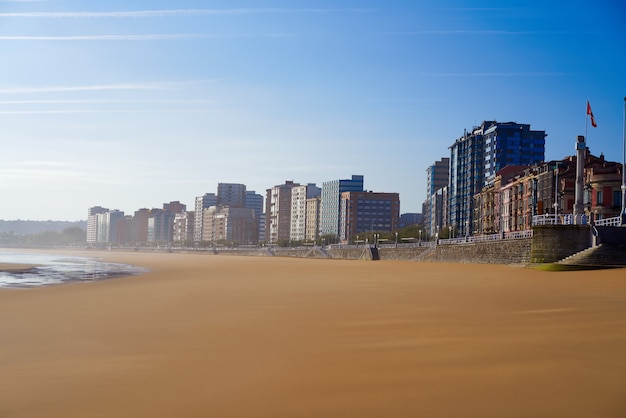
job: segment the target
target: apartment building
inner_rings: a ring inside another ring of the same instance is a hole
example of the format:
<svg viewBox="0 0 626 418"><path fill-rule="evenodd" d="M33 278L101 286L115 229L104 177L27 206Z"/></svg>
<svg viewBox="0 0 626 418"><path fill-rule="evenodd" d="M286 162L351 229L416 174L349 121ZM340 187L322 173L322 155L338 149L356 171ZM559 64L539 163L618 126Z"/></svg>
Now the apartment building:
<svg viewBox="0 0 626 418"><path fill-rule="evenodd" d="M307 215L307 203L308 199L318 198L321 194L321 189L311 182L310 184L296 186L292 188L291 195L291 215L290 240L295 241L303 241L306 239Z"/></svg>
<svg viewBox="0 0 626 418"><path fill-rule="evenodd" d="M350 179L346 179L327 181L322 184L320 212L320 236L329 235L339 238L340 230L340 212L341 194L349 191L359 192L363 192L364 179L364 175L352 175Z"/></svg>
<svg viewBox="0 0 626 418"><path fill-rule="evenodd" d="M471 132L467 132L450 147L450 175L447 206L448 206L448 225L465 234L471 233L474 214L474 196L481 191L483 187L493 181L497 172L504 167L512 165L520 165L527 166L539 163L544 160L545 150L545 131L534 131L530 129L530 125L511 122L484 121L479 127L475 127Z"/></svg>
<svg viewBox="0 0 626 418"><path fill-rule="evenodd" d="M339 237L342 242L346 243L351 242L355 235L364 232L391 232L397 230L400 213L400 202L398 193L377 193L369 191L356 192L352 191L342 193L340 204L340 232Z"/></svg>
<svg viewBox="0 0 626 418"><path fill-rule="evenodd" d="M301 185L292 181L286 181L284 184L275 186L266 190L266 217L265 236L268 243L272 244L276 244L282 241L286 241L290 240L291 217L292 201L292 189Z"/></svg>

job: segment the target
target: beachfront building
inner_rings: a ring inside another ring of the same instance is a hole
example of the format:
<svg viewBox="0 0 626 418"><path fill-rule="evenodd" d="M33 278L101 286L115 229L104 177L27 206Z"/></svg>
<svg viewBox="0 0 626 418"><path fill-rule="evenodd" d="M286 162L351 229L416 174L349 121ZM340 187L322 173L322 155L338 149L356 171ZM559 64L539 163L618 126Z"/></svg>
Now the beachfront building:
<svg viewBox="0 0 626 418"><path fill-rule="evenodd" d="M223 207L227 206L237 208L241 208L245 207L246 203L246 187L244 184L232 183L218 183L217 192L217 205Z"/></svg>
<svg viewBox="0 0 626 418"><path fill-rule="evenodd" d="M173 228L173 241L180 243L189 244L193 243L194 235L194 228L195 224L194 219L195 211L186 211L179 213L175 214Z"/></svg>
<svg viewBox="0 0 626 418"><path fill-rule="evenodd" d="M266 216L265 237L268 243L273 244L277 244L281 242L288 242L290 238L292 200L292 189L300 185L291 181L286 181L284 184L275 186L266 190Z"/></svg>
<svg viewBox="0 0 626 418"><path fill-rule="evenodd" d="M97 226L97 243L118 243L117 231L118 221L124 218L124 212L117 210L111 210L96 214Z"/></svg>
<svg viewBox="0 0 626 418"><path fill-rule="evenodd" d="M98 220L97 215L104 213L109 211L109 209L99 206L95 206L88 209L87 225L86 236L86 240L87 244L96 244L98 241Z"/></svg>
<svg viewBox="0 0 626 418"><path fill-rule="evenodd" d="M316 242L319 237L319 217L321 200L321 196L317 197L306 199L306 215L305 240L311 242Z"/></svg>
<svg viewBox="0 0 626 418"><path fill-rule="evenodd" d="M148 220L150 216L150 209L142 208L134 212L131 229L131 241L138 245L146 245L148 238Z"/></svg>
<svg viewBox="0 0 626 418"><path fill-rule="evenodd" d="M570 156L558 161L543 162L529 167L519 166L509 166L499 171L492 182L474 196L474 222L473 226L475 234L485 234L529 230L533 224L533 217L537 215L556 214L560 222L565 222L568 217L573 220L573 211L575 200L576 156ZM584 155L584 216L590 221L619 216L621 209L621 163L606 161L603 155L599 157L592 156L586 148Z"/></svg>
<svg viewBox="0 0 626 418"><path fill-rule="evenodd" d="M258 240L262 242L265 240L265 226L264 203L264 199L262 195L257 193L254 191L246 191L245 200L245 207L251 209L255 210L255 217L258 227Z"/></svg>
<svg viewBox="0 0 626 418"><path fill-rule="evenodd" d="M427 168L427 187L426 194L427 198L423 206L424 228L430 236L434 236L439 229L443 226L445 207L443 199L443 189L447 187L449 180L450 158L443 158Z"/></svg>
<svg viewBox="0 0 626 418"><path fill-rule="evenodd" d="M147 243L154 245L164 245L172 242L173 232L173 224L175 215L176 214L163 209L151 209L148 221L148 230Z"/></svg>
<svg viewBox="0 0 626 418"><path fill-rule="evenodd" d="M539 163L544 160L545 150L545 131L532 131L529 124L518 124L514 122L503 123L494 121L484 121L479 127L475 127L471 132L467 132L450 147L450 176L447 205L449 227L467 235L471 232L474 214L474 197L485 186L494 180L497 172L508 165L520 165L527 166Z"/></svg>
<svg viewBox="0 0 626 418"><path fill-rule="evenodd" d="M290 238L291 241L303 241L306 239L307 213L307 200L320 197L321 193L321 189L311 182L310 184L296 186L292 188L291 195L291 215Z"/></svg>
<svg viewBox="0 0 626 418"><path fill-rule="evenodd" d="M217 196L213 193L206 193L202 196L196 197L195 201L194 222L194 237L193 239L195 243L198 243L205 240L203 236L203 222L204 210L212 206L217 205Z"/></svg>
<svg viewBox="0 0 626 418"><path fill-rule="evenodd" d="M339 237L342 243L348 243L352 241L357 234L364 232L392 232L397 230L400 208L399 193L377 193L369 191L363 191L359 192L349 191L341 194L340 207L340 230Z"/></svg>
<svg viewBox="0 0 626 418"><path fill-rule="evenodd" d="M339 239L340 231L340 210L341 194L345 192L363 192L364 176L360 175L352 175L351 179L336 180L324 182L322 186L319 225L320 223L320 236L331 236Z"/></svg>
<svg viewBox="0 0 626 418"><path fill-rule="evenodd" d="M186 205L178 201L171 201L173 202L165 203L163 205L163 210L170 213L174 214L181 213L186 211Z"/></svg>
<svg viewBox="0 0 626 418"><path fill-rule="evenodd" d="M243 244L247 245L256 244L258 241L258 229L254 210L249 208L227 207L229 206L211 206L205 210L204 219L204 228L203 235L206 241L214 245L238 245Z"/></svg>

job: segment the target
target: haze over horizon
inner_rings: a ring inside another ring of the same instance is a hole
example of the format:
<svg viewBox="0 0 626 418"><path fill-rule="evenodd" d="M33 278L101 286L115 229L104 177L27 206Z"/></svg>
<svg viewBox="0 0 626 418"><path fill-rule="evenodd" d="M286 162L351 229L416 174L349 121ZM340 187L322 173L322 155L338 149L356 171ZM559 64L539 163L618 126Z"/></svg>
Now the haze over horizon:
<svg viewBox="0 0 626 418"><path fill-rule="evenodd" d="M68 0L0 0L0 41L4 65L0 66L0 121L3 150L0 168L0 219L84 220L91 205L132 212L178 200L192 210L194 197L216 191L218 182L242 183L259 193L286 180L317 184L362 173L367 190L400 193L401 212L420 212L426 189L426 167L450 153L448 147L467 130L486 120L513 121L546 131L546 161L573 155L576 135L585 135L587 99L590 103L599 127L588 126L587 144L594 155L604 154L608 161L623 161L624 97L626 93L626 5L621 1L582 2L532 1L509 7L493 1L395 1L388 4L372 0L297 1L134 1L80 2Z"/></svg>

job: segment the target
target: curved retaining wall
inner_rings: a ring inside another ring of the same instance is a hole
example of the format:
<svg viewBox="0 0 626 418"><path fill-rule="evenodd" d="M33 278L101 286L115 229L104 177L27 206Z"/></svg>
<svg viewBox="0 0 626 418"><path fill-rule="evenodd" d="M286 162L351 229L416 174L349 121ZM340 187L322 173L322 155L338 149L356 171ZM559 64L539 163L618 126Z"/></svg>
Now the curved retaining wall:
<svg viewBox="0 0 626 418"><path fill-rule="evenodd" d="M434 247L378 247L379 260L397 260L443 262L509 264L554 263L591 246L591 229L589 225L533 226L533 237L529 238L470 243L438 245ZM317 247L295 248L264 247L262 248L205 250L207 254L298 257L308 258L357 259L372 260L372 254L364 247L322 249ZM626 228L597 228L603 241L626 248Z"/></svg>

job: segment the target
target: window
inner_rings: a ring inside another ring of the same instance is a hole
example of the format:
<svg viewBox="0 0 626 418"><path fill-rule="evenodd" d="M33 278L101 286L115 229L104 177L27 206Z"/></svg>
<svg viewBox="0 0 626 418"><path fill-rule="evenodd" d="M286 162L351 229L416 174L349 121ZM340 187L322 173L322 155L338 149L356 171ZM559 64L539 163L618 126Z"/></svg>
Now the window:
<svg viewBox="0 0 626 418"><path fill-rule="evenodd" d="M597 193L597 203L596 201L597 206L602 206L603 204L603 194L601 190L598 190Z"/></svg>
<svg viewBox="0 0 626 418"><path fill-rule="evenodd" d="M614 191L613 194L613 206L617 207L621 207L622 203L622 198L621 191Z"/></svg>

